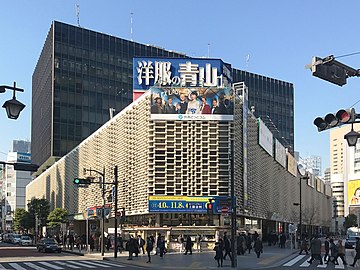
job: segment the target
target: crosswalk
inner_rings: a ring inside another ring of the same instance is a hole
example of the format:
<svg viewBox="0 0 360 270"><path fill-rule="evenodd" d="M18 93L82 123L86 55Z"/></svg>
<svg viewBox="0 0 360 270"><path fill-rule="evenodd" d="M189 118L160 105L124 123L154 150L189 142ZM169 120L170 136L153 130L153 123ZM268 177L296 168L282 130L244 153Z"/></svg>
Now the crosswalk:
<svg viewBox="0 0 360 270"><path fill-rule="evenodd" d="M324 258L321 259L323 259L323 263L324 264L320 265L318 260L313 260L312 264L308 263L311 257L310 255L299 255L287 262L282 265L284 267L293 267L298 266L296 267L306 268L311 266L314 267L319 268L338 269L344 269L347 267L345 266L340 258L338 258L338 265L334 265L333 263L329 262L329 264L324 263ZM346 258L346 262L349 263L347 264L352 263L352 258L350 261L350 258Z"/></svg>
<svg viewBox="0 0 360 270"><path fill-rule="evenodd" d="M95 269L118 268L122 268L126 266L106 261L94 260L60 260L58 261L42 261L20 262L14 262L0 263L0 269L4 269L27 270L51 270L72 269Z"/></svg>

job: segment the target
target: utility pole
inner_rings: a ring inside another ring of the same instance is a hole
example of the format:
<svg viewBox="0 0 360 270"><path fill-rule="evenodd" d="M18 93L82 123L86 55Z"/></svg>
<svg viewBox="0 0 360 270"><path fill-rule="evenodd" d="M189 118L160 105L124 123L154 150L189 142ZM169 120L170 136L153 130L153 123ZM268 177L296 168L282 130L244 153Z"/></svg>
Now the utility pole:
<svg viewBox="0 0 360 270"><path fill-rule="evenodd" d="M114 254L114 258L117 258L118 244L117 230L118 222L117 224L118 200L118 167L117 164L114 168L114 176L115 194L114 198L115 202L115 218L114 222L115 230L115 238Z"/></svg>
<svg viewBox="0 0 360 270"><path fill-rule="evenodd" d="M237 253L235 249L236 228L237 227L236 218L236 210L235 189L234 168L234 138L232 138L231 141L231 211L231 250L232 254L231 267L236 269L237 265Z"/></svg>

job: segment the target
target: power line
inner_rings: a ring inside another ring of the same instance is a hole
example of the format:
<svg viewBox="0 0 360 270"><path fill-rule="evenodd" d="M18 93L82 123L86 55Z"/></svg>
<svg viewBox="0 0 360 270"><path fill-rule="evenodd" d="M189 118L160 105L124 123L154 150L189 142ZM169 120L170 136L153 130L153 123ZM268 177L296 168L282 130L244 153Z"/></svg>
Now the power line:
<svg viewBox="0 0 360 270"><path fill-rule="evenodd" d="M347 54L334 57L335 58L340 58L354 55L360 54L360 52L356 52L348 54Z"/></svg>

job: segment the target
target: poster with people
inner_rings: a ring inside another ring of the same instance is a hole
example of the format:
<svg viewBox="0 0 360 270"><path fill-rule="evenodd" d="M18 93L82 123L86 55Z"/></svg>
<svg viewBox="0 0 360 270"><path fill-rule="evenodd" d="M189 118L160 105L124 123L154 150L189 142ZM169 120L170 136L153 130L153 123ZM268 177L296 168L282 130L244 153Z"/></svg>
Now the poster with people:
<svg viewBox="0 0 360 270"><path fill-rule="evenodd" d="M229 87L220 88L216 87L208 88L189 88L185 87L173 88L163 88L153 87L150 89L151 93L151 120L215 120L228 121L233 120L234 108L234 100L233 89Z"/></svg>
<svg viewBox="0 0 360 270"><path fill-rule="evenodd" d="M348 182L348 199L349 205L353 205L352 206L356 205L360 205L360 180L352 180Z"/></svg>

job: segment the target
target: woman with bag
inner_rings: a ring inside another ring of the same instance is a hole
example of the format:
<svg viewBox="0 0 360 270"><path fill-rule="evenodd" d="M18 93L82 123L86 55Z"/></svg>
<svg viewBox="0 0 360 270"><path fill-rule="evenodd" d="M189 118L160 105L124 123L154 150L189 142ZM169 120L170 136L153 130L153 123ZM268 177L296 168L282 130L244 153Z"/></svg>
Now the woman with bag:
<svg viewBox="0 0 360 270"><path fill-rule="evenodd" d="M222 239L219 239L219 242L217 242L216 241L215 246L213 250L215 251L215 255L214 259L217 261L218 265L218 267L223 266L223 253L224 247Z"/></svg>

